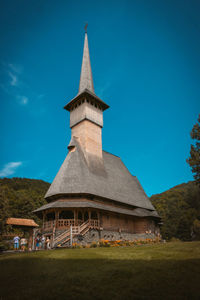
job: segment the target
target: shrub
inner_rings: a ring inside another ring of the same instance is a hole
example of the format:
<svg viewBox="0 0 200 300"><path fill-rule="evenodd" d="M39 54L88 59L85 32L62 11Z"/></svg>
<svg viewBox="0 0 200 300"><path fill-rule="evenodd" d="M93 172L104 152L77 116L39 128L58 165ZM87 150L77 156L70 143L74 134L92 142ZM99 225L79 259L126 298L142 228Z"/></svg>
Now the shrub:
<svg viewBox="0 0 200 300"><path fill-rule="evenodd" d="M0 241L0 252L8 250L9 248L8 244L2 241L1 243Z"/></svg>
<svg viewBox="0 0 200 300"><path fill-rule="evenodd" d="M99 247L110 247L110 242L107 240L100 240L99 243Z"/></svg>
<svg viewBox="0 0 200 300"><path fill-rule="evenodd" d="M95 248L99 245L95 242L92 242L90 246L90 248Z"/></svg>
<svg viewBox="0 0 200 300"><path fill-rule="evenodd" d="M73 243L72 246L72 248L75 248L80 249L81 247L81 245L77 243Z"/></svg>

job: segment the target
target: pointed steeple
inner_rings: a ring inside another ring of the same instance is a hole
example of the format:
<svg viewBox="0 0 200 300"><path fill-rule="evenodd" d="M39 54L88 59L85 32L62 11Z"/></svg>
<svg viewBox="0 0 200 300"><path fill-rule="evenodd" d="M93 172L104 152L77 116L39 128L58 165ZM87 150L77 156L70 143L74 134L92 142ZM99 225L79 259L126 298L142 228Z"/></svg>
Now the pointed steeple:
<svg viewBox="0 0 200 300"><path fill-rule="evenodd" d="M90 60L88 43L87 30L86 32L87 27L86 25L85 30L85 35L84 46L82 64L81 73L79 87L79 94L82 92L86 89L95 94L94 89L92 74L91 65Z"/></svg>
<svg viewBox="0 0 200 300"><path fill-rule="evenodd" d="M69 111L70 111L70 127L74 126L76 124L74 123L79 123L83 118L89 120L90 120L95 123L96 122L99 126L103 127L103 116L101 117L99 121L93 119L94 115L96 116L96 112L91 114L91 110L92 106L95 112L98 107L102 113L103 112L110 107L103 101L98 97L96 95L94 89L92 73L90 60L88 43L87 30L87 23L85 26L85 35L83 55L82 63L80 80L79 87L79 91L77 95L67 104L63 108ZM81 113L81 115L77 114L76 115L76 121L72 119L73 111L80 106L85 109L87 110ZM89 104L90 110L86 109L86 108Z"/></svg>

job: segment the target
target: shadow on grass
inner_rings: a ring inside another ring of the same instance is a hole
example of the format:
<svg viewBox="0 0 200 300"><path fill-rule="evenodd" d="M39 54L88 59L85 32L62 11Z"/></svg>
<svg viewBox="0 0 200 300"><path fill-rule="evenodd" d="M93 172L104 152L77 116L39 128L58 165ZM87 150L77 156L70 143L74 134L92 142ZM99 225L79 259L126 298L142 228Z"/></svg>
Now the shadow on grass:
<svg viewBox="0 0 200 300"><path fill-rule="evenodd" d="M0 280L1 284L0 295L0 300L15 299L99 299L200 299L200 287L199 283L200 275L200 260L196 259L182 260L138 260L94 259L68 259L44 258L33 257L28 259L22 256L17 259L7 259L1 261L0 270Z"/></svg>

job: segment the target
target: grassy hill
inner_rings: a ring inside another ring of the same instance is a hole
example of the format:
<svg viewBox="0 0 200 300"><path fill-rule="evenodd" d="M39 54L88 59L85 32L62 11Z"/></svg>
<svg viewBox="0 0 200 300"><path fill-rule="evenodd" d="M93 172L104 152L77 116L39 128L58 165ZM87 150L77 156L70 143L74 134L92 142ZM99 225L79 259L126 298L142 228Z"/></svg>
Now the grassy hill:
<svg viewBox="0 0 200 300"><path fill-rule="evenodd" d="M200 234L200 189L195 183L191 181L174 187L160 194L154 195L150 198L153 204L162 218L163 224L161 231L163 238L168 239L175 237L184 240L198 239Z"/></svg>
<svg viewBox="0 0 200 300"><path fill-rule="evenodd" d="M7 217L29 218L33 218L37 223L39 220L32 212L33 210L46 203L44 196L46 192L50 185L50 184L41 180L30 179L24 178L4 178L0 180L0 229L2 232L4 222Z"/></svg>

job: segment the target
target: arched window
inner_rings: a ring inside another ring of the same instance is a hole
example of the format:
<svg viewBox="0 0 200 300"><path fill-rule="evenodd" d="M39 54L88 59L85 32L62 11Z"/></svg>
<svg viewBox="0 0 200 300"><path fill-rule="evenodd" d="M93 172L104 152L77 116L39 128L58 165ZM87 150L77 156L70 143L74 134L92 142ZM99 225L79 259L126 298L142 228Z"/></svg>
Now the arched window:
<svg viewBox="0 0 200 300"><path fill-rule="evenodd" d="M50 212L52 213L48 213L46 216L46 220L49 221L55 220L55 212Z"/></svg>
<svg viewBox="0 0 200 300"><path fill-rule="evenodd" d="M82 212L80 210L78 213L78 219L81 220L82 220Z"/></svg>
<svg viewBox="0 0 200 300"><path fill-rule="evenodd" d="M74 219L74 212L69 210L66 210L62 211L59 215L59 219Z"/></svg>
<svg viewBox="0 0 200 300"><path fill-rule="evenodd" d="M89 215L87 211L84 213L84 221L87 221L89 219Z"/></svg>
<svg viewBox="0 0 200 300"><path fill-rule="evenodd" d="M96 211L92 211L91 214L91 219L98 219L98 216Z"/></svg>

